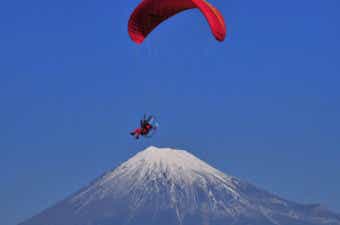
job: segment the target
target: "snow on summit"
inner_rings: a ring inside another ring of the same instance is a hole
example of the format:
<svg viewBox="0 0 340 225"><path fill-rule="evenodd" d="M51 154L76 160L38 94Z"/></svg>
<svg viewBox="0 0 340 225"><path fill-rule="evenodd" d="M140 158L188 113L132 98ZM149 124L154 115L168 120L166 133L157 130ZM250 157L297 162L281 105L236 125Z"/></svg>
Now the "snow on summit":
<svg viewBox="0 0 340 225"><path fill-rule="evenodd" d="M137 154L113 170L107 173L70 197L19 225L134 225L225 225L229 224L241 225L340 225L340 216L318 205L305 205L286 200L229 175L224 174L186 151L167 148L158 148L152 146Z"/></svg>
<svg viewBox="0 0 340 225"><path fill-rule="evenodd" d="M197 187L209 193L208 186L215 185L223 186L233 196L240 197L234 190L235 186L232 182L232 177L226 175L202 161L186 151L167 148L159 148L152 146L138 153L133 157L114 170L108 173L101 179L88 189L76 196L74 199L80 199L86 195L86 204L97 198L101 199L107 196L114 195L125 195L129 196L137 190L145 190L144 195L149 191L149 195L153 191L159 191L162 186L173 201L179 202L183 200L183 196L176 196L175 189L180 190L182 194L185 193L185 198L190 198L188 201L195 199L193 187ZM166 181L168 185L164 183Z"/></svg>
<svg viewBox="0 0 340 225"><path fill-rule="evenodd" d="M178 150L167 148L158 148L152 146L141 152L136 155L120 167L133 169L134 168L144 168L144 171L153 170L154 174L161 173L165 173L173 179L179 179L181 175L186 176L185 179L190 180L196 177L204 174L214 176L219 179L230 179L228 177L214 168L194 156L186 151L182 150Z"/></svg>

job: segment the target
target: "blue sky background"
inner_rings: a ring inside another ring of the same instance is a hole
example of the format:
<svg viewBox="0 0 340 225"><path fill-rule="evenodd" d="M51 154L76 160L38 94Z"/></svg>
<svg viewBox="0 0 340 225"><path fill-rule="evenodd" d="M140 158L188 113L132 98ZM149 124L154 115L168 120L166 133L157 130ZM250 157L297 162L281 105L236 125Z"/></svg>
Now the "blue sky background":
<svg viewBox="0 0 340 225"><path fill-rule="evenodd" d="M13 0L0 3L0 190L0 225L14 225L73 193L104 172L116 166L147 146L152 145L186 149L224 172L244 179L288 199L306 203L321 203L340 213L340 62L340 4L339 0L315 1L299 0L273 1L269 0L211 1L224 14L228 27L228 36L225 42L219 43L215 41L203 16L196 9L180 14L163 24L152 33L143 45L139 46L130 41L127 32L127 19L139 0L96 1L92 0L52 1L37 0L25 1ZM153 139L135 141L127 133L136 126L143 112L151 112L159 117L162 127Z"/></svg>

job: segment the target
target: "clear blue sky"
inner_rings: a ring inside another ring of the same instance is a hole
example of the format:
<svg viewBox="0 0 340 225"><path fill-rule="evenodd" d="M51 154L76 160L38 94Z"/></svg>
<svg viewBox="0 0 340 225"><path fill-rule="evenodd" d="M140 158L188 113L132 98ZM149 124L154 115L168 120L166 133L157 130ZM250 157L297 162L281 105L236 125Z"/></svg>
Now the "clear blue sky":
<svg viewBox="0 0 340 225"><path fill-rule="evenodd" d="M308 203L319 202L340 213L340 61L340 2L336 0L319 1L297 0L278 1L266 0L212 0L225 16L229 32L226 42L220 43L215 41L203 16L196 10L185 12L171 19L155 30L143 45L139 46L130 41L127 32L127 19L139 0L71 1L67 0L51 1L42 0L20 1L14 0L0 2L0 176L0 225L14 225L76 191L104 172L118 165L148 145L172 147L186 149L224 172L244 179L288 199ZM127 133L137 125L140 116L145 112L152 112L160 118L161 126L158 135L151 139L135 141Z"/></svg>

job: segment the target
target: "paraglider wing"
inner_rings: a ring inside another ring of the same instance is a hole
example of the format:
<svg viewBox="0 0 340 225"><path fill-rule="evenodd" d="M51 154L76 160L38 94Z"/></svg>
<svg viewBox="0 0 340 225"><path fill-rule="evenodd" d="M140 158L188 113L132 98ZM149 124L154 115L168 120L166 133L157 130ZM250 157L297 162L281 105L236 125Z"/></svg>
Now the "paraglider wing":
<svg viewBox="0 0 340 225"><path fill-rule="evenodd" d="M196 5L198 9L202 12L205 17L210 25L211 31L215 37L217 41L222 41L225 39L226 33L226 25L223 17L220 11L209 3L209 2L202 0L192 0Z"/></svg>
<svg viewBox="0 0 340 225"><path fill-rule="evenodd" d="M149 33L161 23L171 17L178 13L189 9L198 8L203 14L207 20L210 26L212 32L215 37L218 41L224 41L226 34L226 28L224 20L222 14L213 6L209 3L204 0L143 0L137 7L132 14L129 20L128 27L129 34L132 40L138 44L142 43Z"/></svg>

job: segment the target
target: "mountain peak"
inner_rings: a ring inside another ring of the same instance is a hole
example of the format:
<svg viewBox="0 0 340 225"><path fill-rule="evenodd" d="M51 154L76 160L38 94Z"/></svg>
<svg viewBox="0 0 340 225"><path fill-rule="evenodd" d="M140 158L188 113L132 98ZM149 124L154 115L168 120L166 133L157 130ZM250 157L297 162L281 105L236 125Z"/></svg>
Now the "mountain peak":
<svg viewBox="0 0 340 225"><path fill-rule="evenodd" d="M175 161L176 159L181 158L186 156L187 157L191 154L184 150L180 150L169 148L160 148L153 146L151 146L136 154L137 157L143 157L144 159L153 161L154 160L171 161Z"/></svg>
<svg viewBox="0 0 340 225"><path fill-rule="evenodd" d="M190 153L184 150L180 150L169 148L160 148L153 146L151 146L138 153L133 157L129 160L126 162L133 161L133 162L140 161L141 161L148 164L156 163L154 164L168 164L168 165L184 167L194 162L197 163L205 164L205 163Z"/></svg>
<svg viewBox="0 0 340 225"><path fill-rule="evenodd" d="M168 207L185 208L193 208L198 197L197 194L199 192L206 197L211 198L215 189L223 190L226 199L236 199L241 197L236 189L237 180L224 174L186 151L167 148L159 148L152 146L140 152L128 160L112 171L108 173L84 190L73 197L71 202L76 203L81 209L93 203L102 199L119 198L126 198L130 204L136 207L142 203L145 204L152 201L155 193L162 193L161 197L162 201L157 200L154 206L163 207L166 201Z"/></svg>
<svg viewBox="0 0 340 225"><path fill-rule="evenodd" d="M304 205L285 200L238 179L227 175L214 168L187 151L168 148L159 148L151 146L138 153L115 169L107 173L85 188L53 207L25 222L20 225L43 225L47 224L64 225L95 225L99 224L104 225L120 224L131 225L223 225L227 224L242 225L246 224L263 225L281 225L285 224L296 225L340 225L340 217L325 209L321 209L317 206Z"/></svg>
<svg viewBox="0 0 340 225"><path fill-rule="evenodd" d="M212 178L225 181L230 180L231 178L206 163L185 150L180 150L168 148L159 148L151 146L137 154L119 167L113 173L124 170L131 174L139 173L141 177L159 176L162 175L175 182L190 183L190 185L197 179L204 177L205 179Z"/></svg>

